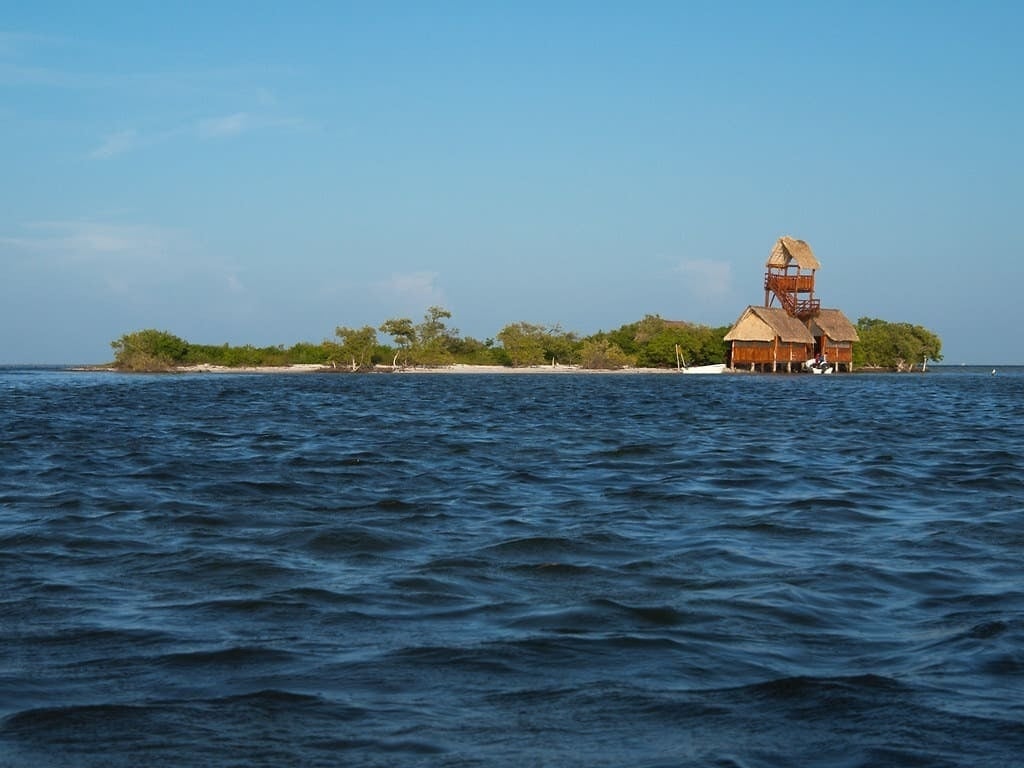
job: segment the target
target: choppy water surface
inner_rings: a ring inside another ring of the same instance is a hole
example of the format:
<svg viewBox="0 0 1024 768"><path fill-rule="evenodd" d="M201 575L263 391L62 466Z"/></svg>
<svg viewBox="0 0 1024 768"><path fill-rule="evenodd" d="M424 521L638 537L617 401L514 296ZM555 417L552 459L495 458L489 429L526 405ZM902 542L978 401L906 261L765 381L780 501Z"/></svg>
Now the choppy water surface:
<svg viewBox="0 0 1024 768"><path fill-rule="evenodd" d="M1024 752L1024 372L943 371L924 375L754 376L119 375L7 369L0 382L0 766L277 765L547 766L1010 765Z"/></svg>

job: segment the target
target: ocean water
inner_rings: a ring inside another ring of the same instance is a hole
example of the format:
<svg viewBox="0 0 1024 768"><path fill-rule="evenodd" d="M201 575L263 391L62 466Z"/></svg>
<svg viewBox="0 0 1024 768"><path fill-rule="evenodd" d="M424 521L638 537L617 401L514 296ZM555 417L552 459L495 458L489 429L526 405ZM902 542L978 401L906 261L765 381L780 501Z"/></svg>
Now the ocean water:
<svg viewBox="0 0 1024 768"><path fill-rule="evenodd" d="M0 766L885 766L1009 766L1024 755L1024 369L937 369L924 375L613 375L127 375L0 368Z"/></svg>

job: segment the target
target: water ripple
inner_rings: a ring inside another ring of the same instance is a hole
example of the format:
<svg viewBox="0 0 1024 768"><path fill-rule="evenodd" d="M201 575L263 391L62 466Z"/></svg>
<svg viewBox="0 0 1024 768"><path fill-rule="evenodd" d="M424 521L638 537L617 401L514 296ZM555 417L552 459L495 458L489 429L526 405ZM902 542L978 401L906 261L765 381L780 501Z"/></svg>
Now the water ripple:
<svg viewBox="0 0 1024 768"><path fill-rule="evenodd" d="M250 765L710 765L729 766L1010 765L1024 749L1024 592L1021 588L1024 375L818 376L135 376L0 370L0 648L0 766Z"/></svg>

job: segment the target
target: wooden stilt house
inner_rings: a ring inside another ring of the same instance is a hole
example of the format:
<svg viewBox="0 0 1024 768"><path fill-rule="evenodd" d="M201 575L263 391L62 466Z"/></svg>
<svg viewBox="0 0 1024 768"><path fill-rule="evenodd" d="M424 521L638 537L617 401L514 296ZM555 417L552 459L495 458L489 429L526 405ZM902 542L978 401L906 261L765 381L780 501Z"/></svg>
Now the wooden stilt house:
<svg viewBox="0 0 1024 768"><path fill-rule="evenodd" d="M805 241L785 236L776 241L766 262L763 287L765 292L764 307L748 306L724 338L730 344L730 367L754 370L800 370L804 362L821 353L839 369L852 370L852 344L859 340L856 329L839 309L823 309L815 293L815 277L820 264L810 247Z"/></svg>
<svg viewBox="0 0 1024 768"><path fill-rule="evenodd" d="M729 362L730 368L748 368L752 371L777 371L781 368L787 372L798 371L802 363L813 356L814 338L805 324L782 308L748 306L724 338L730 345Z"/></svg>
<svg viewBox="0 0 1024 768"><path fill-rule="evenodd" d="M853 370L853 343L860 340L856 328L840 310L823 308L810 321L808 326L815 343L814 351L823 355L840 370L844 369L849 372Z"/></svg>

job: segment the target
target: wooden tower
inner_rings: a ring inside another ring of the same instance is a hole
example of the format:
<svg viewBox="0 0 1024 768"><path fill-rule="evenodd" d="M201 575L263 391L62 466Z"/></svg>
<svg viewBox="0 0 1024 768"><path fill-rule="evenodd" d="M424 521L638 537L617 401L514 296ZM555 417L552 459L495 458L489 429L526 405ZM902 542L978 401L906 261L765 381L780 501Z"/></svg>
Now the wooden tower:
<svg viewBox="0 0 1024 768"><path fill-rule="evenodd" d="M820 313L820 300L814 297L815 285L815 271L821 267L810 247L805 241L785 236L777 240L767 260L764 284L765 292L765 307L771 307L776 299L780 306L791 316L806 322Z"/></svg>

